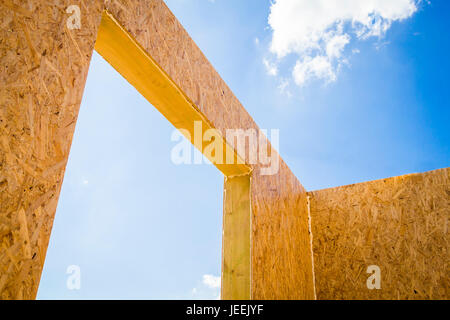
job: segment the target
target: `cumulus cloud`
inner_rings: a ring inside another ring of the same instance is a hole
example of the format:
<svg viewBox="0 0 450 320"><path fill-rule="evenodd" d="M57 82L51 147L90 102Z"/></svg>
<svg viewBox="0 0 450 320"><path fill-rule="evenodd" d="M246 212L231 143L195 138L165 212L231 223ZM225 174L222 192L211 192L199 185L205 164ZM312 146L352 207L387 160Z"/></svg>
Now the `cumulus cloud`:
<svg viewBox="0 0 450 320"><path fill-rule="evenodd" d="M218 277L212 275L206 274L204 275L202 280L203 284L212 289L220 288L221 283L221 279L222 278Z"/></svg>
<svg viewBox="0 0 450 320"><path fill-rule="evenodd" d="M277 68L276 64L271 62L265 58L263 60L264 67L265 65L266 71L267 73L272 76L276 76L278 72L278 68Z"/></svg>
<svg viewBox="0 0 450 320"><path fill-rule="evenodd" d="M335 81L340 66L346 62L345 49L352 39L362 40L371 37L382 37L394 21L401 21L410 17L417 11L417 0L273 0L271 7L268 22L273 32L270 50L279 60L290 54L294 54L298 57L292 72L295 83L300 86L304 85L310 79L319 79L329 82ZM276 75L278 71L276 64L263 60L269 74Z"/></svg>
<svg viewBox="0 0 450 320"><path fill-rule="evenodd" d="M304 85L306 81L310 78L324 79L331 82L336 80L336 75L330 60L327 56L315 56L314 58L307 56L303 59L297 61L293 70L293 75L295 83L300 86Z"/></svg>
<svg viewBox="0 0 450 320"><path fill-rule="evenodd" d="M220 277L208 274L204 274L202 277L202 281L196 287L191 290L191 298L198 299L220 299L220 295L221 279Z"/></svg>
<svg viewBox="0 0 450 320"><path fill-rule="evenodd" d="M285 94L287 97L291 97L292 95L289 89L288 90L289 84L289 80L284 78L281 78L281 80L278 86L278 90L279 90L281 94Z"/></svg>

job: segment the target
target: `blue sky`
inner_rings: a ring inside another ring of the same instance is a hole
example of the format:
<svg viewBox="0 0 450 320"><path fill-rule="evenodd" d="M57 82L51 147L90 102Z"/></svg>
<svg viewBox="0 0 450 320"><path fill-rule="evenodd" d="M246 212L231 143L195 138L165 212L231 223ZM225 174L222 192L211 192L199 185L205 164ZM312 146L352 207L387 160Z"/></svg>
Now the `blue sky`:
<svg viewBox="0 0 450 320"><path fill-rule="evenodd" d="M344 1L349 7L338 12L327 7L332 1L320 1L321 5L311 9L300 0L279 0L273 3L253 0L166 0L167 4L261 128L280 130L280 154L307 190L311 190L448 167L450 156L449 144L450 96L448 88L450 37L445 36L450 29L450 2L443 0L421 1L411 10L412 0L377 1L367 0L356 12L351 5L355 0ZM218 294L217 277L220 273L223 175L210 165L174 165L170 159L173 127L96 53L92 61L61 194L38 295L42 299L92 299L96 298L177 299L216 298ZM66 269L69 265L79 265L81 272L81 290L68 290ZM334 21L343 17L359 21L357 25L339 22L324 30L316 21ZM371 10L370 23L365 26L364 13ZM307 34L317 35L316 39L305 38L305 28L312 28ZM373 8L364 6L376 2ZM310 16L319 17L308 22ZM268 22L271 11L274 18Z"/></svg>

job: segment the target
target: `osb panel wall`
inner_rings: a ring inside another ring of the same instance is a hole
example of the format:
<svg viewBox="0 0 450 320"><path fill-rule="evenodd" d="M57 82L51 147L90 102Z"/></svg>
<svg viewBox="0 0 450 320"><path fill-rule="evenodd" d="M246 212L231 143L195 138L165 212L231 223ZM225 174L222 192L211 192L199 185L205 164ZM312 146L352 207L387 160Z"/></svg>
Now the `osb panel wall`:
<svg viewBox="0 0 450 320"><path fill-rule="evenodd" d="M36 296L49 238L76 120L102 9L101 1L77 1L1 0L0 5L0 299L30 299ZM66 7L75 3L81 7L81 29L68 30L66 26Z"/></svg>
<svg viewBox="0 0 450 320"><path fill-rule="evenodd" d="M306 191L291 172L284 162L281 162L279 174L272 176L262 176L258 173L254 174L251 185L252 195L252 271L253 289L252 294L254 299L315 299L312 269L312 263L308 225L308 216L306 202Z"/></svg>
<svg viewBox="0 0 450 320"><path fill-rule="evenodd" d="M311 205L310 209L312 222L316 284L318 299L450 299L450 289L448 222L450 214L450 169L446 168L429 172L409 175L310 192ZM366 282L370 274L366 274L368 265L378 265L381 270L381 289L368 290Z"/></svg>
<svg viewBox="0 0 450 320"><path fill-rule="evenodd" d="M271 176L261 176L257 165L253 166L253 173L251 190L252 196L252 293L254 299L314 299L306 201L306 191L281 159L279 173ZM224 134L228 128L259 129L241 104L202 53L175 17L161 0L107 0L105 4L107 9L167 73L211 123ZM240 155L247 159L246 155Z"/></svg>
<svg viewBox="0 0 450 320"><path fill-rule="evenodd" d="M102 1L71 1L8 0L0 2L0 58L1 62L0 99L0 180L1 204L0 227L0 297L4 299L13 298L35 298L69 150L103 5ZM312 273L308 242L306 192L281 160L279 173L273 176L260 177L258 167L254 166L252 190L253 230L253 298L312 298ZM106 1L107 8L166 71L215 127L223 131L227 128L257 128L255 123L166 6L161 0ZM67 30L66 25L67 15L64 10L73 3L81 6L81 30Z"/></svg>

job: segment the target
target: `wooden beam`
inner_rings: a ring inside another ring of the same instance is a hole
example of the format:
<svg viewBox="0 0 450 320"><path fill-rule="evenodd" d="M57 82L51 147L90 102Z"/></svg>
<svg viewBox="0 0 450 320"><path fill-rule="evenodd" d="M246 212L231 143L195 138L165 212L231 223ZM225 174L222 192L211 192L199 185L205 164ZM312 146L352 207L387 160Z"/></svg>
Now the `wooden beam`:
<svg viewBox="0 0 450 320"><path fill-rule="evenodd" d="M281 158L273 151L278 158L279 170L272 175L261 175L261 164L249 164L252 170L251 197L252 226L251 231L252 240L251 255L251 281L252 299L314 299L310 243L308 228L308 218L306 202L306 191ZM229 87L217 72L174 15L161 0L128 0L125 4L115 1L105 2L106 9L156 63L173 81L193 105L207 120L210 125L225 134L228 129L256 130L259 134L260 129ZM227 175L233 176L225 170L218 168ZM239 154L243 159L247 159L246 155ZM266 140L268 147L270 142Z"/></svg>
<svg viewBox="0 0 450 320"><path fill-rule="evenodd" d="M98 34L95 49L106 60L158 110L178 129L190 140L199 151L204 153L202 140L203 136L199 140L197 136L199 132L203 133L210 129L215 129L195 105L157 63L117 21L112 15L104 10ZM234 148L230 146L222 136L222 132L215 131L220 136L223 152L221 157L216 157L209 154L204 154L224 175L231 176L248 174L252 171L237 154ZM233 163L227 164L226 154L232 155ZM197 128L201 125L200 130Z"/></svg>

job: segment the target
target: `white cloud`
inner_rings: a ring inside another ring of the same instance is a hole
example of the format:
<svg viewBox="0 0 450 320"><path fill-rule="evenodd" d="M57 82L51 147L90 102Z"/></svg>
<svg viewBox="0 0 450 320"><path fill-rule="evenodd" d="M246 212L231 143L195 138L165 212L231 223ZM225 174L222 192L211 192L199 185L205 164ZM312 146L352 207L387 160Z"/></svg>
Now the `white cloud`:
<svg viewBox="0 0 450 320"><path fill-rule="evenodd" d="M302 60L298 60L293 70L293 75L295 83L300 86L304 85L307 80L312 77L325 80L331 82L336 80L336 75L332 65L328 57L324 56L317 56L313 57L307 56Z"/></svg>
<svg viewBox="0 0 450 320"><path fill-rule="evenodd" d="M202 281L204 285L205 285L209 288L213 289L220 288L221 283L221 279L220 277L212 276L214 275L205 274L203 277Z"/></svg>
<svg viewBox="0 0 450 320"><path fill-rule="evenodd" d="M330 59L335 58L340 58L345 47L349 42L350 41L350 37L346 34L344 35L336 35L327 40L326 45L326 53L327 55Z"/></svg>
<svg viewBox="0 0 450 320"><path fill-rule="evenodd" d="M289 80L284 78L281 78L280 84L278 85L278 89L280 92L281 93L287 95L285 96L291 97L292 95L288 88L289 86Z"/></svg>
<svg viewBox="0 0 450 320"><path fill-rule="evenodd" d="M410 17L417 11L417 0L274 0L271 6L268 22L273 32L270 50L279 60L291 53L298 56L293 72L295 83L301 86L305 84L308 80L316 78L330 82L336 80L338 70L340 65L345 62L345 49L353 37L360 40L375 36L382 37L394 21L400 21ZM276 75L278 71L276 64L263 60L269 74Z"/></svg>
<svg viewBox="0 0 450 320"><path fill-rule="evenodd" d="M260 42L259 38L257 37L255 37L254 42L256 46L258 46Z"/></svg>
<svg viewBox="0 0 450 320"><path fill-rule="evenodd" d="M190 293L190 297L194 299L220 299L221 278L210 274L206 274L202 276L202 283L198 283L197 286L192 289Z"/></svg>
<svg viewBox="0 0 450 320"><path fill-rule="evenodd" d="M278 69L275 63L273 63L269 62L265 57L263 60L263 63L265 67L268 74L272 76L276 76L278 72Z"/></svg>

